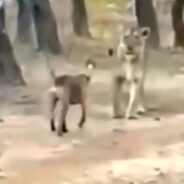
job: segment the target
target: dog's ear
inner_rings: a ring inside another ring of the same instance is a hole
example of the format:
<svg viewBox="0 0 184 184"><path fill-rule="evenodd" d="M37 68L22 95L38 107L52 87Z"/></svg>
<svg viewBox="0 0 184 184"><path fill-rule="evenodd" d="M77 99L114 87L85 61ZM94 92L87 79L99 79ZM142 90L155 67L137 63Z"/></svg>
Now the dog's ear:
<svg viewBox="0 0 184 184"><path fill-rule="evenodd" d="M151 29L148 27L145 27L141 28L141 35L146 39L150 36L151 32Z"/></svg>

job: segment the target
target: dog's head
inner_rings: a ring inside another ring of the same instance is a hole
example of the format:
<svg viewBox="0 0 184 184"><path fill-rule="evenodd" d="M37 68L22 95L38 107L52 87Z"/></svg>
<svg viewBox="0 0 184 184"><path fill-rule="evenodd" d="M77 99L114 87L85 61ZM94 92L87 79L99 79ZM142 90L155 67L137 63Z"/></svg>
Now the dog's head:
<svg viewBox="0 0 184 184"><path fill-rule="evenodd" d="M93 78L95 73L95 69L97 68L97 65L95 61L91 59L88 58L87 60L86 58L85 65L87 75L86 76L88 83L91 82L92 78Z"/></svg>

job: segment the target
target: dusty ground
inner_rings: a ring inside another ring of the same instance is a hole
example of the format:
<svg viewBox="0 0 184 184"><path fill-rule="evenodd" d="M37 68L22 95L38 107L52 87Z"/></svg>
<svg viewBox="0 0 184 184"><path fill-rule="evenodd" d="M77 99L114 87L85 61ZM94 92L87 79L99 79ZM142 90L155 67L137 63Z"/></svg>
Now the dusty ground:
<svg viewBox="0 0 184 184"><path fill-rule="evenodd" d="M95 184L144 183L165 183L173 184L184 183L184 114L184 85L183 87L184 77L180 71L184 65L183 60L183 55L180 53L175 54L165 50L159 51L151 51L150 56L150 61L148 76L146 83L146 95L145 104L150 110L145 116L135 121L113 120L111 112L111 79L112 69L116 68L115 59L107 57L107 46L111 43L108 39L104 42L95 40L91 41L77 40L71 44L65 45L70 56L69 58L52 57L53 65L59 66L57 72L62 73L69 71L81 71L84 59L87 55L97 61L99 69L94 73L92 83L89 89L88 114L86 125L82 131L78 129L77 124L80 114L78 107L72 107L68 115L69 134L59 138L54 134L50 132L47 120L46 102L45 91L49 85L49 77L45 66L43 56L31 53L28 58L27 54L21 55L22 51L15 50L16 55L23 69L24 75L29 84L26 88L6 87L2 87L0 93L0 114L4 122L0 123L0 169L0 183L5 184L64 184L73 183ZM170 41L170 31L164 38L168 44ZM68 67L66 59L70 59L71 62ZM164 28L168 30L168 25Z"/></svg>
<svg viewBox="0 0 184 184"><path fill-rule="evenodd" d="M68 121L70 133L61 138L50 132L45 109L45 103L44 90L46 86L31 85L24 89L18 88L3 88L1 96L1 115L5 122L1 124L0 138L1 154L0 165L2 169L2 178L0 182L4 184L9 183L22 184L26 182L27 184L42 183L46 184L57 183L61 183L64 181L72 181L72 183L83 182L74 178L82 177L84 183L99 183L93 179L104 180L109 179L113 183L114 177L107 173L115 172L122 180L127 179L124 166L133 168L128 169L134 177L127 177L131 180L137 180L133 169L138 164L138 170L145 166L148 170L148 176L152 178L156 177L161 171L156 170L163 169L166 173L175 166L176 168L171 172L179 172L183 166L183 145L184 131L183 126L184 117L183 113L184 97L184 89L182 85L184 79L182 75L178 75L179 68L182 67L182 56L178 54L176 55L160 52L152 52L152 57L150 61L152 64L146 84L146 106L153 109L146 116L136 121L112 120L111 115L110 90L111 73L109 69L99 69L94 75L94 79L89 91L89 116L85 127L82 131L77 128L77 122L80 112L77 107L72 108L68 116ZM119 161L111 166L111 162L119 160Z"/></svg>

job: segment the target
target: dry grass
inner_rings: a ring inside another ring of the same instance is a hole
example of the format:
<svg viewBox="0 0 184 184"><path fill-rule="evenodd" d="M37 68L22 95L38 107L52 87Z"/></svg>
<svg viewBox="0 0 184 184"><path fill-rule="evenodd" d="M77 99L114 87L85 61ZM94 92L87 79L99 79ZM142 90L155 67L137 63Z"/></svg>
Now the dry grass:
<svg viewBox="0 0 184 184"><path fill-rule="evenodd" d="M124 8L127 1L128 0L122 0L124 1L118 0L113 0L115 1L109 0L99 0L101 1L95 0L88 0L86 4L87 6L88 13L91 30L95 36L102 38L102 34L104 39L104 37L108 37L107 38L109 37L109 32L113 32L112 31L111 29L118 23L115 21L121 21L120 19L120 15L123 11ZM106 29L108 29L108 34L106 30Z"/></svg>

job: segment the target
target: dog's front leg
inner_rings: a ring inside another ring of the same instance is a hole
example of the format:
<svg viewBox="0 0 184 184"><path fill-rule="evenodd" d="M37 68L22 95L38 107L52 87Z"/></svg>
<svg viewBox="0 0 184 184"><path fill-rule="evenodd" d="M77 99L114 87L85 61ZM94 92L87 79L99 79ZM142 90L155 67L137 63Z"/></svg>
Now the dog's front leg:
<svg viewBox="0 0 184 184"><path fill-rule="evenodd" d="M64 134L62 133L67 133L68 131L66 123L66 117L69 107L69 92L66 89L62 90L58 96L61 98L59 99L60 105L59 103L60 107L61 108L59 114L60 112L59 117L59 123L57 132L58 136L62 136Z"/></svg>
<svg viewBox="0 0 184 184"><path fill-rule="evenodd" d="M86 93L87 92L83 91L81 102L82 115L78 125L80 129L81 128L82 128L86 120L86 99L87 101L86 97Z"/></svg>

